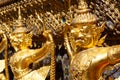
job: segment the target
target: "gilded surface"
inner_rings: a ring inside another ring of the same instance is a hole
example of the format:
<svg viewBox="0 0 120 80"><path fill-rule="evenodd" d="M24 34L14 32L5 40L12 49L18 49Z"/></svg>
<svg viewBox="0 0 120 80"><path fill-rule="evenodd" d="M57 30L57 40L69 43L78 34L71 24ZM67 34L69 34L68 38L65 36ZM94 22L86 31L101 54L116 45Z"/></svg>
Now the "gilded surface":
<svg viewBox="0 0 120 80"><path fill-rule="evenodd" d="M93 1L83 0L16 0L18 1L12 0L6 0L4 1L0 1L0 53L5 55L4 60L5 58L5 65L0 66L1 71L0 74L0 79L4 80L6 77L6 80L10 80L11 78L9 71L8 65L12 71L14 79L19 80L45 80L49 75L51 80L58 80L57 75L56 69L57 69L56 65L57 55L62 47L65 48L63 52L64 54L68 55L70 63L70 68L69 68L72 80L99 80L104 78L103 73L107 67L108 67L112 64L114 68L120 61L120 49L119 42L109 44L109 41L119 41L119 33L120 35L119 28L120 30L119 24L120 18L119 9L120 9L118 5L120 1L114 0L97 0ZM45 59L49 54L51 59L47 66L42 65L36 66L39 64ZM3 75L4 68L6 76ZM105 32L107 29L109 32Z"/></svg>

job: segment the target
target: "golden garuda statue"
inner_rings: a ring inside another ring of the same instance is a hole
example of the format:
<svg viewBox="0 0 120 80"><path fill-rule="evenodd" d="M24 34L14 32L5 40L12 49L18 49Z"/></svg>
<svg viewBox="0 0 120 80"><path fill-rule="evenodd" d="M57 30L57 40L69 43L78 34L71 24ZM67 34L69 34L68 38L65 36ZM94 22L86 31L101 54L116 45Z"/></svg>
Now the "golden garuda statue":
<svg viewBox="0 0 120 80"><path fill-rule="evenodd" d="M69 79L72 80L102 80L110 78L104 74L106 70L113 70L117 67L120 67L120 44L118 43L109 45L108 42L113 43L110 41L114 42L117 38L119 42L119 35L120 34L119 27L120 18L119 9L120 9L118 5L120 2L119 0L94 0L96 1L88 0L16 0L5 0L0 2L0 57L3 53L4 58L0 60L0 74L0 80L8 80L12 79L19 80L44 80L48 79L53 80L59 80L57 76L61 74L56 71L59 67L56 67L57 59L57 54L61 53L60 49L63 47L64 48L61 55L66 54L71 64L65 64L61 57L62 64L69 66L68 69L70 72L66 73L71 75ZM50 60L47 61L51 64L43 65L44 60L50 55ZM112 35L116 36L111 41L108 39L111 39ZM67 71L63 71L63 75ZM110 31L111 36L108 35ZM64 69L67 66L63 66ZM8 76L12 73L12 76ZM119 79L117 76L116 80ZM116 72L112 73L113 74Z"/></svg>

